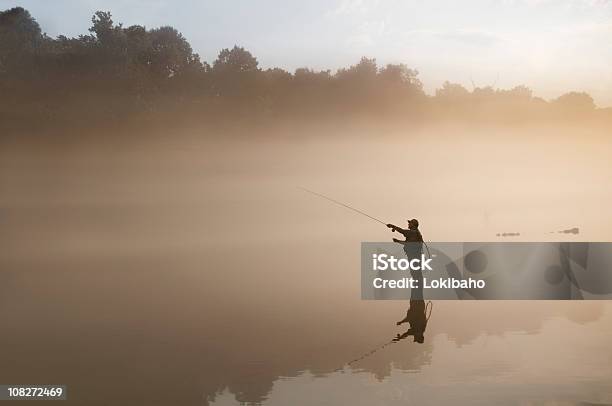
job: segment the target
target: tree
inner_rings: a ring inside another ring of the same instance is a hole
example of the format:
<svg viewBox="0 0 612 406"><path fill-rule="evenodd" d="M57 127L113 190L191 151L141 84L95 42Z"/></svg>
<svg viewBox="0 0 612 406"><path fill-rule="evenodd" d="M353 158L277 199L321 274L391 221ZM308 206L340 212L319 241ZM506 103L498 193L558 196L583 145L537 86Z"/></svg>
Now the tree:
<svg viewBox="0 0 612 406"><path fill-rule="evenodd" d="M179 74L184 71L192 64L199 65L199 57L193 53L190 45L184 37L175 29L168 26L150 30L149 34L150 48L148 58L148 63L153 74L162 79L169 78Z"/></svg>
<svg viewBox="0 0 612 406"><path fill-rule="evenodd" d="M0 72L20 70L25 65L27 65L27 59L31 59L38 50L44 39L39 25L29 12L21 7L16 7L5 11L0 12Z"/></svg>
<svg viewBox="0 0 612 406"><path fill-rule="evenodd" d="M262 94L261 83L258 83L257 77L260 71L258 67L258 61L251 53L242 47L235 46L231 49L222 49L213 64L212 70L213 78L213 92L218 96L226 97L232 99L234 104L240 104L245 106L254 102Z"/></svg>
<svg viewBox="0 0 612 406"><path fill-rule="evenodd" d="M91 21L93 26L89 28L89 31L95 34L99 42L104 44L112 41L114 35L122 32L121 24L115 26L110 12L96 11L92 17Z"/></svg>
<svg viewBox="0 0 612 406"><path fill-rule="evenodd" d="M374 80L377 74L378 70L376 60L375 58L362 57L358 64L352 66L347 69L339 69L336 76L339 80L356 81L360 81L364 82L370 80Z"/></svg>
<svg viewBox="0 0 612 406"><path fill-rule="evenodd" d="M89 30L93 35L92 41L85 37L80 38L84 44L93 45L89 47L89 56L90 62L94 65L99 77L108 78L120 78L124 77L129 67L128 48L128 43L126 34L121 24L114 24L111 13L107 11L96 11L91 19L92 25Z"/></svg>
<svg viewBox="0 0 612 406"><path fill-rule="evenodd" d="M470 96L470 92L464 87L462 85L445 81L443 84L442 88L437 89L436 92L435 97L441 101L445 102L460 103L466 101Z"/></svg>
<svg viewBox="0 0 612 406"><path fill-rule="evenodd" d="M588 94L584 92L571 92L564 94L555 100L554 103L557 107L563 110L568 112L581 113L590 111L595 109L595 104L593 98Z"/></svg>
<svg viewBox="0 0 612 406"><path fill-rule="evenodd" d="M383 83L400 86L409 87L415 90L422 90L422 84L418 77L418 70L409 69L405 64L389 64L380 70L379 77Z"/></svg>
<svg viewBox="0 0 612 406"><path fill-rule="evenodd" d="M531 89L523 85L521 85L513 88L508 91L506 91L506 94L513 99L517 101L529 101L533 98L533 93Z"/></svg>
<svg viewBox="0 0 612 406"><path fill-rule="evenodd" d="M243 48L236 45L231 49L222 49L213 64L213 71L218 72L229 72L233 73L254 72L258 70L258 61L251 53Z"/></svg>

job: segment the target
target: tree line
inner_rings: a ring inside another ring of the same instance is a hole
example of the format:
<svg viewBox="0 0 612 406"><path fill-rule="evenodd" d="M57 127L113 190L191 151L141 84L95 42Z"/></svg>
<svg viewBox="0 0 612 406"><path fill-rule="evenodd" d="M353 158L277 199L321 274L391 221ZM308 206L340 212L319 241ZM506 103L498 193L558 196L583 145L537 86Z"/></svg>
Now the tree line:
<svg viewBox="0 0 612 406"><path fill-rule="evenodd" d="M520 86L507 90L476 86L471 91L460 85L447 82L432 95L425 94L417 71L401 63L378 66L375 59L364 57L354 65L333 72L301 68L291 72L279 68L261 69L256 57L243 47L223 48L211 64L201 60L181 33L169 26L150 29L139 25L125 26L114 22L110 12L98 11L93 15L88 34L72 38L61 35L56 38L47 36L27 10L18 7L0 12L0 120L5 126L37 123L43 126L61 125L73 122L101 124L140 118L181 116L212 120L223 120L236 117L330 119L348 116L419 121L431 119L514 121L604 117L612 117L608 109L597 109L590 95L580 92L570 92L550 101L534 96L529 88Z"/></svg>

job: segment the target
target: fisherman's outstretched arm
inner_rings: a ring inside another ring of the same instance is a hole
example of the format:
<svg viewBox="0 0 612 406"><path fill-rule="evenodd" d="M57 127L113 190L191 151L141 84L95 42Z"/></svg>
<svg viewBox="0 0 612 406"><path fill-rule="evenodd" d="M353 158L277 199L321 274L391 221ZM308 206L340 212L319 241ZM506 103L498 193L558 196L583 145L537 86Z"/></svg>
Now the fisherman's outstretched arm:
<svg viewBox="0 0 612 406"><path fill-rule="evenodd" d="M392 229L392 231L397 231L401 233L405 232L407 230L402 229L402 228L389 223L388 225L387 223L387 227Z"/></svg>

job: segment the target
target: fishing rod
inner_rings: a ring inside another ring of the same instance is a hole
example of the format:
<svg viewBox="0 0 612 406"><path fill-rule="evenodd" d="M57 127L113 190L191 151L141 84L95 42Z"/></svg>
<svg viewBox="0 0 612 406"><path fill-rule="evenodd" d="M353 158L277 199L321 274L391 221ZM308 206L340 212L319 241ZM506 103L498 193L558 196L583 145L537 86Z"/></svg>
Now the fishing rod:
<svg viewBox="0 0 612 406"><path fill-rule="evenodd" d="M307 192L325 199L341 206L349 209L360 214L380 223L386 226L388 224L381 220L370 215L362 211L341 202L324 195L313 191L302 187L297 187Z"/></svg>
<svg viewBox="0 0 612 406"><path fill-rule="evenodd" d="M314 191L298 186L298 188L304 191L332 202L355 212L369 218L386 226L389 224L360 210L332 198ZM424 240L423 243L427 249L428 255L431 258L430 250L426 242Z"/></svg>

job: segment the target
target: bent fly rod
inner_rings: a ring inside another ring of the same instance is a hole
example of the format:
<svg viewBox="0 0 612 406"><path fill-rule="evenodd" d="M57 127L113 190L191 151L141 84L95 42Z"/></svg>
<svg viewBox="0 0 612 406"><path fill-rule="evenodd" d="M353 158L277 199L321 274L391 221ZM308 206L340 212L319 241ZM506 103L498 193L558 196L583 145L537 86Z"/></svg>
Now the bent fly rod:
<svg viewBox="0 0 612 406"><path fill-rule="evenodd" d="M325 199L343 207L344 207L378 222L386 226L388 224L381 220L370 215L362 211L341 202L319 193L313 191L302 187L297 187L300 189L307 192Z"/></svg>

